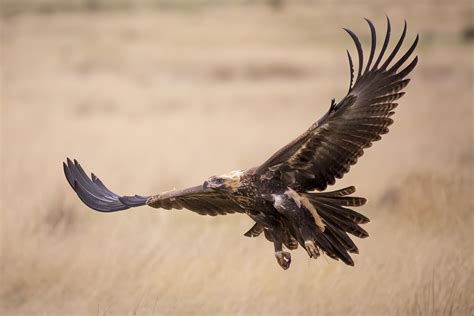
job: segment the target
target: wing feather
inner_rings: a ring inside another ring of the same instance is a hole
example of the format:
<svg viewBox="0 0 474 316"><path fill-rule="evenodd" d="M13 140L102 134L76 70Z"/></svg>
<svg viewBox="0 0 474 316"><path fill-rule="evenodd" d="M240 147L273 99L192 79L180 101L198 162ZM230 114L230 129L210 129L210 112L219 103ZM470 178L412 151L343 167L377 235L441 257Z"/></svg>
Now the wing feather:
<svg viewBox="0 0 474 316"><path fill-rule="evenodd" d="M362 46L357 35L348 29L344 29L354 42L357 51L358 61L357 76L353 84L354 74L353 61L349 53L350 82L348 94L337 104L332 103L328 112L305 132L292 142L278 151L256 169L255 173L267 178L271 178L279 175L292 188L298 190L323 190L329 185L334 184L336 178L342 178L363 154L363 149L370 147L374 141L381 140L381 135L389 133L389 126L393 123L392 116L397 105L396 101L406 93L402 91L411 80L405 78L415 67L418 60L416 56L405 68L401 68L408 60L415 50L419 39L418 34L406 53L389 68L390 64L394 61L405 39L407 31L406 21L401 36L386 60L382 63L383 56L387 49L390 40L391 28L390 21L387 16L387 29L383 45L374 63L376 46L376 31L371 21L367 20L371 34L371 43L369 56L365 66Z"/></svg>
<svg viewBox="0 0 474 316"><path fill-rule="evenodd" d="M91 174L91 178L89 178L77 160L72 161L67 157L67 162L63 163L63 167L66 179L83 203L95 210L103 212L111 212L125 210L131 207L144 205L149 197L136 195L134 196L120 196L112 192L107 188L105 186L99 178L93 174Z"/></svg>
<svg viewBox="0 0 474 316"><path fill-rule="evenodd" d="M124 210L134 207L146 205L157 208L170 209L180 209L184 208L202 215L220 215L238 212L243 212L239 205L228 196L211 190L204 190L201 185L181 190L177 190L166 192L153 196L142 196L138 195L130 196L121 196L116 194L109 190L99 178L93 172L89 178L78 161L67 158L67 161L63 163L63 167L66 179L83 203L95 210L102 212L112 212Z"/></svg>
<svg viewBox="0 0 474 316"><path fill-rule="evenodd" d="M362 71L363 63L363 52L361 44L359 39L351 30L344 28L343 28L350 36L353 40L357 50L359 63L358 70L356 81L360 79Z"/></svg>
<svg viewBox="0 0 474 316"><path fill-rule="evenodd" d="M379 64L381 61L383 57L388 46L389 40L390 42L391 29L391 25L390 20L387 15L386 19L387 21L387 29L383 45L376 62L373 67L373 69L377 69Z"/></svg>
<svg viewBox="0 0 474 316"><path fill-rule="evenodd" d="M212 215L210 216L222 215L234 213L243 213L244 211L230 196L216 191L203 189L202 185L193 187L182 190L175 190L166 192L150 197L146 204L154 208L175 209L185 208L202 215Z"/></svg>
<svg viewBox="0 0 474 316"><path fill-rule="evenodd" d="M376 45L376 32L375 28L373 24L369 19L365 18L369 26L371 33L371 48L369 58L364 72L364 76L369 70L375 53Z"/></svg>

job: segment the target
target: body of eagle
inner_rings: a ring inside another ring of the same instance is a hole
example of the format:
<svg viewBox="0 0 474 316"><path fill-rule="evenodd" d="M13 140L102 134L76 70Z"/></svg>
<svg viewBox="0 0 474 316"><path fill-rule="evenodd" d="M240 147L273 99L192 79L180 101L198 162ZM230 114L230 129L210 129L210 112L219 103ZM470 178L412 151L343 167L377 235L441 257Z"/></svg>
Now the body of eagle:
<svg viewBox="0 0 474 316"><path fill-rule="evenodd" d="M200 185L182 190L169 191L153 196L120 196L112 192L93 173L89 178L78 162L68 159L63 165L66 178L81 200L92 209L103 212L114 212L144 205L165 209L186 209L204 215L222 215L232 213L245 213L256 222L244 236L257 237L263 232L266 238L274 244L275 257L282 268L287 269L291 262L290 250L296 249L299 245L305 249L310 257L317 258L322 253L350 265L354 264L350 254L359 252L349 234L362 238L369 236L361 226L370 219L350 208L365 204L365 198L350 196L356 191L353 186L335 191L321 192L341 178L373 142L379 140L393 122L391 118L397 105L396 100L405 95L402 91L410 81L406 77L417 65L417 56L408 61L418 43L418 36L402 57L395 58L404 40L406 33L406 22L401 36L391 52L387 53L391 30L390 22L387 17L387 29L381 49L376 55L376 32L372 23L367 20L371 33L371 45L368 58L365 63L362 47L358 38L352 31L345 29L354 41L358 57L358 67L355 75L352 58L348 51L350 71L350 82L348 94L337 103L333 100L327 113L296 139L278 151L260 166L209 178Z"/></svg>

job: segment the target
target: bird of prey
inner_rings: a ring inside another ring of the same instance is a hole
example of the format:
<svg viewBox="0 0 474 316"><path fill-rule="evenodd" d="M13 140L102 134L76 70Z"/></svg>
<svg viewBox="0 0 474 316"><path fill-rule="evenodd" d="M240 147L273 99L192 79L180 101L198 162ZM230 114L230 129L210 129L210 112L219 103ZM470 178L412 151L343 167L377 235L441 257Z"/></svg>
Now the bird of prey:
<svg viewBox="0 0 474 316"><path fill-rule="evenodd" d="M352 39L357 51L358 65L356 74L351 54L347 51L350 71L350 81L348 93L338 102L332 101L328 111L301 135L279 150L259 166L210 177L201 184L190 188L165 192L151 196L120 196L110 191L96 175L88 177L78 162L68 159L63 165L66 178L72 188L86 205L95 210L103 212L114 212L145 205L163 209L186 209L202 215L223 215L233 213L245 213L256 223L243 235L254 238L262 233L274 246L274 254L279 265L284 269L288 269L291 261L290 251L301 245L311 258L318 258L322 252L336 260L341 260L348 265L355 265L349 253L358 253L358 248L348 234L364 239L368 234L360 225L370 221L367 217L350 208L365 205L366 199L351 195L356 191L354 186L334 191L321 192L344 176L368 147L389 131L387 127L393 123L392 116L397 105L396 101L404 95L402 91L411 80L405 77L416 67L418 57L410 58L418 43L418 34L413 43L401 57L396 58L406 35L407 27L405 23L401 36L390 53L386 54L391 34L390 21L387 16L387 28L381 48L376 55L376 31L372 22L366 18L371 34L371 47L365 62L362 46L357 36L350 30L344 29Z"/></svg>

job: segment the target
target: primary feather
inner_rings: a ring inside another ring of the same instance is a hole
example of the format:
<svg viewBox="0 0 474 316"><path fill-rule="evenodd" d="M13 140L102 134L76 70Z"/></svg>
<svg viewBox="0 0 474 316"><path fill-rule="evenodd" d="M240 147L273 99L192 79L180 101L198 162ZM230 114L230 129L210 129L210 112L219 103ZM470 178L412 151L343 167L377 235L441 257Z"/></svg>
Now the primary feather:
<svg viewBox="0 0 474 316"><path fill-rule="evenodd" d="M356 47L359 63L356 80L353 85L352 57L348 52L351 74L349 93L303 134L294 141L275 154L257 169L258 173L280 174L290 187L301 191L314 190L324 190L327 186L332 184L350 170L350 166L356 163L358 158L363 155L363 149L370 147L373 142L381 139L381 135L388 133L388 127L394 122L391 118L397 105L396 101L405 94L401 90L407 86L409 79L404 79L416 65L418 60L416 56L403 70L397 71L412 54L418 42L418 36L405 54L389 70L387 67L396 55L406 35L406 23L399 41L390 55L380 68L378 66L382 59L389 41L391 29L390 22L387 17L387 29L384 43L375 63L371 66L376 46L376 33L373 24L367 19L371 32L372 43L368 61L363 72L363 51L358 36L346 28Z"/></svg>

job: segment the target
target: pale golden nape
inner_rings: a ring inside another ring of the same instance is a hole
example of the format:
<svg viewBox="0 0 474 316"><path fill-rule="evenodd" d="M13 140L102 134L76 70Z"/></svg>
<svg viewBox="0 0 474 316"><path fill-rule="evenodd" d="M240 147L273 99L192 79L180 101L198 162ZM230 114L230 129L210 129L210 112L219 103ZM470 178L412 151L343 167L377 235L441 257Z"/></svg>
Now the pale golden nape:
<svg viewBox="0 0 474 316"><path fill-rule="evenodd" d="M244 175L244 170L236 170L217 176L218 178L223 179L223 185L228 188L232 191L236 191L239 186L243 173Z"/></svg>

